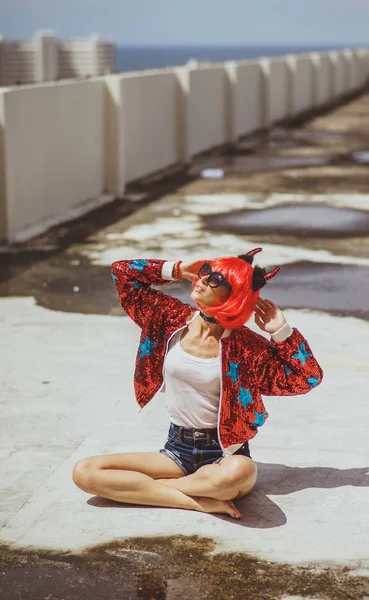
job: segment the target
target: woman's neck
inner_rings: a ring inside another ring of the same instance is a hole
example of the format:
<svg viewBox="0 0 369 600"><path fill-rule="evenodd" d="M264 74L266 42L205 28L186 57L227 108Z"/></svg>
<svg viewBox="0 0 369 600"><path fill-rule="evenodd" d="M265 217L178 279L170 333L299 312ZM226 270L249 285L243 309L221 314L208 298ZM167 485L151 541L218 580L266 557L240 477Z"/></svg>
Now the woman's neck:
<svg viewBox="0 0 369 600"><path fill-rule="evenodd" d="M214 323L206 320L199 314L193 322L195 331L201 338L214 337L220 339L224 331L224 328L216 322ZM213 318L212 315L208 314L206 310L202 310L203 315L206 317Z"/></svg>

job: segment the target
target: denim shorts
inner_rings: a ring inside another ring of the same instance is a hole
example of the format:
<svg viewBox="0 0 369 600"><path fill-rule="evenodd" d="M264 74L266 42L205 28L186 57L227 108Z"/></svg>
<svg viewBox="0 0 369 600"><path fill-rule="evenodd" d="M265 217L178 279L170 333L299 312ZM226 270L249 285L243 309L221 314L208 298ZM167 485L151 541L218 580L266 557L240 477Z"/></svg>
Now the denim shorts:
<svg viewBox="0 0 369 600"><path fill-rule="evenodd" d="M185 475L190 475L204 465L215 464L219 463L224 457L223 452L218 439L217 428L207 429L184 428L171 423L168 434L168 439L164 447L160 452L173 460L181 469ZM251 458L247 441L233 454L246 456Z"/></svg>

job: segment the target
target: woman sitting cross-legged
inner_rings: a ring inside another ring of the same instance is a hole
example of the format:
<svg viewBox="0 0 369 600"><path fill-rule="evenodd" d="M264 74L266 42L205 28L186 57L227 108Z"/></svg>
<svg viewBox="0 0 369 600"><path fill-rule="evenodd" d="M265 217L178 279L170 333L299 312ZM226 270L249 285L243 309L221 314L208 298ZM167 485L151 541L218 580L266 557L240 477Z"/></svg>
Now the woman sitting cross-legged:
<svg viewBox="0 0 369 600"><path fill-rule="evenodd" d="M254 255L262 249L258 248L238 257L224 257L209 261L202 260L187 264L151 259L139 259L112 263L112 272L122 307L142 330L135 368L134 385L138 403L143 408L164 385L171 420L167 443L159 452L135 452L88 457L78 462L74 467L73 480L85 492L124 503L180 508L215 513L226 513L237 519L241 516L232 501L250 492L256 483L257 468L250 455L249 442L268 417L261 395L298 395L307 393L321 382L323 373L306 340L298 330L287 323L281 310L272 301L260 298L260 289L279 271L278 266L269 273L257 266L252 266ZM163 285L183 278L189 279L193 286L191 296L197 309L150 286ZM256 325L271 336L270 340L244 326L254 312Z"/></svg>

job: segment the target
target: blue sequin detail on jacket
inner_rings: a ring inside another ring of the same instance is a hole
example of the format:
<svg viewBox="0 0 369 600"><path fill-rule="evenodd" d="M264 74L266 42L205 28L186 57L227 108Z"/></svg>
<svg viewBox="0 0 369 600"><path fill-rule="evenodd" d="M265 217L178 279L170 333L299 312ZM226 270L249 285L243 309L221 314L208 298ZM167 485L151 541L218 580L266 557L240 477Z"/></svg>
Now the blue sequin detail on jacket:
<svg viewBox="0 0 369 600"><path fill-rule="evenodd" d="M136 260L132 260L128 268L129 269L136 269L140 272L142 272L145 266L148 266L149 264L146 260L142 259L134 259Z"/></svg>
<svg viewBox="0 0 369 600"><path fill-rule="evenodd" d="M235 385L239 377L239 370L238 372L239 363L235 363L231 361L229 361L229 371L227 372L227 376L231 377L233 381L233 382Z"/></svg>
<svg viewBox="0 0 369 600"><path fill-rule="evenodd" d="M144 342L140 344L139 345L139 349L141 353L139 358L143 358L145 356L152 356L152 350L157 344L157 342L152 342L149 337L150 336L147 336Z"/></svg>
<svg viewBox="0 0 369 600"><path fill-rule="evenodd" d="M256 410L255 413L255 420L251 423L257 426L262 426L264 423L266 419L266 414L265 412L261 413L258 413Z"/></svg>
<svg viewBox="0 0 369 600"><path fill-rule="evenodd" d="M305 348L305 344L303 341L298 347L298 351L297 353L292 355L292 358L295 358L299 360L303 366L304 366L308 357L312 356L312 354L306 351Z"/></svg>
<svg viewBox="0 0 369 600"><path fill-rule="evenodd" d="M248 405L253 403L254 401L251 395L250 390L251 389L246 389L242 387L240 387L240 395L238 396L238 400L242 405L244 409L246 409Z"/></svg>

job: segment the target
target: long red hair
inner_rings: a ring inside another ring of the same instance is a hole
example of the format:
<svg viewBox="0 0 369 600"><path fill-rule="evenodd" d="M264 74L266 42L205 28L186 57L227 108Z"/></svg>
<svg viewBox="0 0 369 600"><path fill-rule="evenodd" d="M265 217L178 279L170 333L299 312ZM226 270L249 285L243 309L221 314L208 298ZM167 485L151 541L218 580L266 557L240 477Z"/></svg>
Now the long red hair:
<svg viewBox="0 0 369 600"><path fill-rule="evenodd" d="M251 264L240 258L230 256L218 258L211 262L212 270L220 272L224 275L231 286L232 290L227 300L219 306L209 307L202 307L197 302L198 306L214 317L223 328L232 330L242 327L251 317L260 294L260 290L253 291L252 286L253 275L254 269Z"/></svg>

